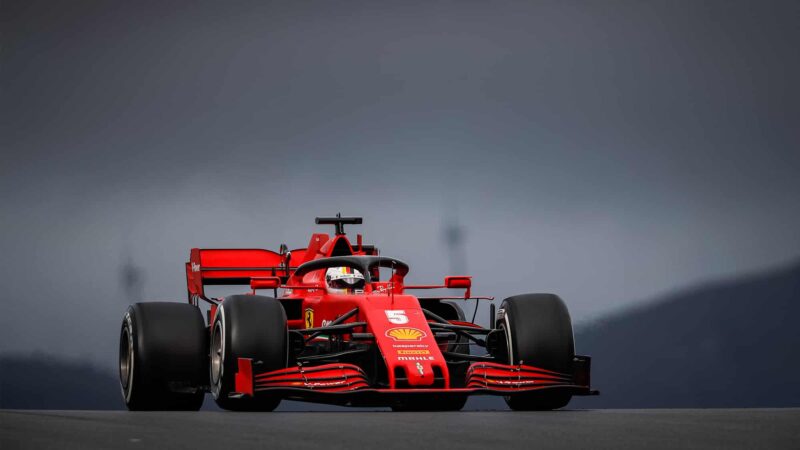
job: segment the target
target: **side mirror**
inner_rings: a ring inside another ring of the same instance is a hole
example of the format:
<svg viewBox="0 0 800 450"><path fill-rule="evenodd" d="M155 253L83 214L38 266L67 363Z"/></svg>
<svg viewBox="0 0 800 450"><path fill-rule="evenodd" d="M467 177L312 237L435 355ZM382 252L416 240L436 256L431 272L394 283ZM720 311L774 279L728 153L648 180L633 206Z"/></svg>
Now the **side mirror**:
<svg viewBox="0 0 800 450"><path fill-rule="evenodd" d="M260 289L276 289L280 287L281 283L280 278L276 277L253 277L250 282L250 286L253 291Z"/></svg>
<svg viewBox="0 0 800 450"><path fill-rule="evenodd" d="M471 276L446 276L445 279L445 287L451 289L466 289L465 298L470 297L471 283Z"/></svg>

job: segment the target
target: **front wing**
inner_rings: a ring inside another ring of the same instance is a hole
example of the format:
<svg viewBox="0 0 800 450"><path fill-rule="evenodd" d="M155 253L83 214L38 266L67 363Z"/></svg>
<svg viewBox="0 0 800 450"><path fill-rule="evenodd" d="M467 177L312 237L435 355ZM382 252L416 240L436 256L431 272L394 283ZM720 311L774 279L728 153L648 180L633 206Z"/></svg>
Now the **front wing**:
<svg viewBox="0 0 800 450"><path fill-rule="evenodd" d="M413 396L449 396L494 395L505 396L523 393L559 391L573 395L595 395L599 393L589 387L590 357L577 356L576 361L576 371L572 374L561 373L526 365L509 365L490 362L477 362L470 365L466 372L465 387L453 388L414 388L396 389L371 387L364 371L354 364L335 363L309 367L300 366L258 373L254 372L252 359L239 358L235 383L236 393L230 395L237 397L270 394L289 399L356 406L386 405L395 399Z"/></svg>

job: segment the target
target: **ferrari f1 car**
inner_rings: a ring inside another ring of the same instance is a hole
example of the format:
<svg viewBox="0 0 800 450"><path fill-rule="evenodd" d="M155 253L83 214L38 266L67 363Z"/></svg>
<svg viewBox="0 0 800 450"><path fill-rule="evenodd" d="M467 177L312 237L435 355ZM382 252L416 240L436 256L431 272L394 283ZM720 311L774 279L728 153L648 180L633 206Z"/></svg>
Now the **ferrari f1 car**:
<svg viewBox="0 0 800 450"><path fill-rule="evenodd" d="M549 410L566 406L572 396L597 394L590 387L590 357L575 355L571 320L564 302L554 294L523 294L504 299L497 311L491 297L472 296L470 276L449 276L437 285L410 285L404 282L410 266L398 259L380 255L377 247L364 244L359 234L354 245L345 234L343 225L363 223L361 217L316 218L316 224L335 225L335 235L313 234L307 248L290 250L283 244L278 252L260 249L192 249L186 267L188 303L150 302L131 305L122 320L119 357L120 380L124 401L130 410L198 410L209 391L218 405L227 410L273 410L284 399L356 406L388 406L395 410L460 410L470 395L501 395L513 410ZM489 302L490 328L466 320L461 304L468 300ZM206 295L204 287L211 285L249 285L250 292L217 299ZM463 295L412 296L412 293L432 289L463 290Z"/></svg>

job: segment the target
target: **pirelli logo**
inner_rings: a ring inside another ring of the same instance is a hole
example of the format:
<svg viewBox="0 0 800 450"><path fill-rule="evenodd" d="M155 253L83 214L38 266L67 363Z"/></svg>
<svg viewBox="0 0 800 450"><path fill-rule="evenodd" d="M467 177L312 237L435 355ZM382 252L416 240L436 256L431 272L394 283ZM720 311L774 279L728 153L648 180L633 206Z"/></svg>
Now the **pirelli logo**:
<svg viewBox="0 0 800 450"><path fill-rule="evenodd" d="M429 355L431 351L421 349L411 350L399 349L401 350L397 350L397 354L400 355Z"/></svg>

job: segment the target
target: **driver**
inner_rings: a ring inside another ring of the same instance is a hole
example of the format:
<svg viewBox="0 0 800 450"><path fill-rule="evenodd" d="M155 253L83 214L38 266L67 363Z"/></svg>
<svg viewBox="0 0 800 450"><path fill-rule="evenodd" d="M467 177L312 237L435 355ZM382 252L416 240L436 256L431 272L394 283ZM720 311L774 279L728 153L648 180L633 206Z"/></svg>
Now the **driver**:
<svg viewBox="0 0 800 450"><path fill-rule="evenodd" d="M334 294L356 294L363 293L365 282L365 278L358 270L348 267L336 267L330 268L326 271L326 281L328 288L328 292Z"/></svg>

